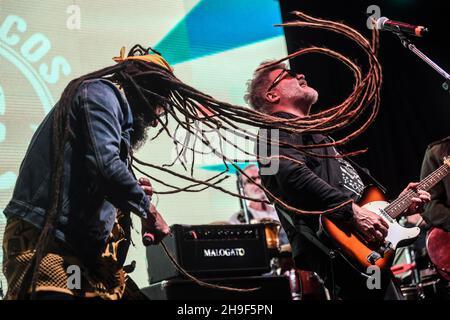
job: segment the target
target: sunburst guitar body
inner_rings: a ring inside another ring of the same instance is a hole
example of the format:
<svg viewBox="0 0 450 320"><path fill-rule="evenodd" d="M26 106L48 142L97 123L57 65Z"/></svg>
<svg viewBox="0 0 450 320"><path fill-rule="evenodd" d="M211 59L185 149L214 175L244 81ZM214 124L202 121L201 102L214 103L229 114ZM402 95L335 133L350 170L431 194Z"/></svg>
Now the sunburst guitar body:
<svg viewBox="0 0 450 320"><path fill-rule="evenodd" d="M324 216L321 217L321 222L326 235L330 238L337 248L339 253L358 270L363 273L368 275L373 273L367 269L371 266L377 266L383 270L389 269L392 265L396 248L410 244L418 237L420 230L418 227L406 228L400 225L397 221L397 217L401 216L404 211L408 209L412 202L412 198L416 196L416 192L412 190L407 192L391 203L387 202L383 192L378 188L374 186L366 188L358 205L371 211L380 216L389 225L388 234L383 243L369 243L364 240L353 226L345 223L335 222ZM428 191L430 189L441 180L450 173L450 157L445 157L444 164L420 182L417 189Z"/></svg>

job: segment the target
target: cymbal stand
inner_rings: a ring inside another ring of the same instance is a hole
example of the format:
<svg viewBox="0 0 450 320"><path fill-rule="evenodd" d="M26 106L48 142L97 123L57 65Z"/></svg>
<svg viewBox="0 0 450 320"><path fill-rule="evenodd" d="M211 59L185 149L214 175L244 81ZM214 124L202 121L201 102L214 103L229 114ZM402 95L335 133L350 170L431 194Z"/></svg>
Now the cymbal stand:
<svg viewBox="0 0 450 320"><path fill-rule="evenodd" d="M243 186L241 174L237 171L236 173L237 177L237 189L240 196L243 196L240 199L240 205L242 210L243 210L245 221L245 223L249 224L250 222L249 211L247 205L246 199L242 198L244 195L245 197L244 188Z"/></svg>

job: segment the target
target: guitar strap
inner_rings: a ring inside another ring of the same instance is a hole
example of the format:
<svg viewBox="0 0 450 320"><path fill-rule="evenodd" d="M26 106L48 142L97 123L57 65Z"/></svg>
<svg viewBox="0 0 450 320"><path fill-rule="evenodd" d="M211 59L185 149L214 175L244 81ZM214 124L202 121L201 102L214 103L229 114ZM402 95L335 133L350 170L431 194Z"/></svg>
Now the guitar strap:
<svg viewBox="0 0 450 320"><path fill-rule="evenodd" d="M362 179L364 179L367 183L368 184L373 184L375 185L383 191L383 193L386 193L387 189L377 180L371 175L367 169L362 167L352 159L349 157L345 157L343 158L347 161L357 170L358 174L363 175ZM341 146L342 147L334 147L336 152L337 152L341 154L345 154L346 150ZM327 138L334 142L336 141L332 138L333 137L328 136L327 137Z"/></svg>
<svg viewBox="0 0 450 320"><path fill-rule="evenodd" d="M275 205L277 212L281 213L281 214L284 218L294 229L308 240L317 247L327 256L333 259L335 254L333 250L329 248L318 239L318 236L316 237L309 232L305 232L302 225L296 224L294 222L291 215L289 215L286 211L282 209L277 205Z"/></svg>
<svg viewBox="0 0 450 320"><path fill-rule="evenodd" d="M315 236L309 232L303 230L303 226L299 224L295 224L293 220L291 215L289 215L286 211L282 209L277 205L275 205L277 212L299 233L324 253L329 259L329 272L331 287L330 297L333 301L336 297L336 290L335 281L334 268L333 261L336 256L335 250L331 249L319 240L320 235Z"/></svg>
<svg viewBox="0 0 450 320"><path fill-rule="evenodd" d="M367 169L366 169L362 167L352 159L348 157L345 157L345 160L349 162L351 165L357 169L358 173L362 175L369 184L372 183L382 190L384 194L388 190L377 180L371 175L368 173Z"/></svg>

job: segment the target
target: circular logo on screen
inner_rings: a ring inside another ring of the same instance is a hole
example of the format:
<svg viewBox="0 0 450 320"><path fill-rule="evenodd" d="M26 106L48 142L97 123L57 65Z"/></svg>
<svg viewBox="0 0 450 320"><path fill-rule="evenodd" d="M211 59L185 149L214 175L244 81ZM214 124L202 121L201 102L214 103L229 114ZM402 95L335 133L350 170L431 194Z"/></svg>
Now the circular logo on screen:
<svg viewBox="0 0 450 320"><path fill-rule="evenodd" d="M71 74L71 66L63 56L53 55L51 51L52 47L51 41L43 33L31 31L25 20L20 16L11 14L0 18L0 64L1 68L0 89L0 152L1 156L0 179L0 209L4 206L9 199L10 193L15 183L18 168L30 140L38 125L53 106L55 102L50 90L62 77Z"/></svg>

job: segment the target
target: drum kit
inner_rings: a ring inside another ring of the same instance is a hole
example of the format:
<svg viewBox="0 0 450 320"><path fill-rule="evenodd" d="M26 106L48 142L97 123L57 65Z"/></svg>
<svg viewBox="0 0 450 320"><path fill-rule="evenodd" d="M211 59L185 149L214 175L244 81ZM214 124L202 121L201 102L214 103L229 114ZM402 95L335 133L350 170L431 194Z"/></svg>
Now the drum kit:
<svg viewBox="0 0 450 320"><path fill-rule="evenodd" d="M401 249L397 256L403 256L404 262L395 264L391 269L395 276L401 283L401 290L406 300L450 300L450 232L446 232L440 229L432 229L427 233L426 241L426 254L422 254L412 245ZM330 296L328 291L325 287L322 279L315 273L296 268L292 255L291 245L287 244L280 245L280 221L265 219L257 223L264 223L267 247L271 258L271 270L270 275L284 276L289 278L292 300L329 300ZM240 194L244 194L239 171L233 167L229 167L229 174L237 174L237 188ZM214 171L222 171L226 169L224 165L204 165L202 169ZM251 223L249 218L245 200L241 198L240 204L245 216L246 223ZM254 162L235 163L243 169ZM426 263L422 263L425 258Z"/></svg>
<svg viewBox="0 0 450 320"><path fill-rule="evenodd" d="M322 280L316 273L296 268L292 255L291 245L287 244L280 245L279 232L281 227L279 221L264 221L267 246L271 259L272 275L275 275L288 277L290 286L291 294L293 300L328 300L329 296L328 292L324 285Z"/></svg>
<svg viewBox="0 0 450 320"><path fill-rule="evenodd" d="M290 285L291 295L293 300L330 300L328 291L325 287L321 278L316 273L303 270L296 268L292 254L291 246L288 244L280 244L280 234L281 226L280 222L272 219L263 219L256 222L264 224L266 243L270 258L271 271L268 275L275 276L288 277ZM232 167L229 167L229 174L237 174L237 188L240 195L243 195L243 187L239 171ZM245 200L241 198L240 205L245 217L246 223L253 223L248 215L248 211ZM225 170L225 165L205 165L202 169L213 171L221 171ZM242 169L251 164L257 164L253 162L247 162L243 163L235 163Z"/></svg>
<svg viewBox="0 0 450 320"><path fill-rule="evenodd" d="M435 228L428 231L425 239L424 250L419 250L422 248L413 245L403 248L403 254L406 258L406 263L394 265L391 269L396 277L401 281L401 290L406 300L450 300L450 233L440 229Z"/></svg>

